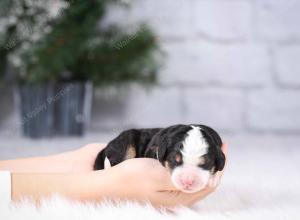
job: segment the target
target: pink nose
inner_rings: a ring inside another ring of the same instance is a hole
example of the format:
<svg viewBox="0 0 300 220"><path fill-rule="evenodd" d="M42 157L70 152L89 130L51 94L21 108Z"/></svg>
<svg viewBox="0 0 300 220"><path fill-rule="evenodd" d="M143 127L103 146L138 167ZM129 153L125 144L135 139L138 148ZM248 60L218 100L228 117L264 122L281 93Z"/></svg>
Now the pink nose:
<svg viewBox="0 0 300 220"><path fill-rule="evenodd" d="M191 187L194 183L195 182L194 179L186 178L188 179L182 179L180 180L181 184L185 187Z"/></svg>

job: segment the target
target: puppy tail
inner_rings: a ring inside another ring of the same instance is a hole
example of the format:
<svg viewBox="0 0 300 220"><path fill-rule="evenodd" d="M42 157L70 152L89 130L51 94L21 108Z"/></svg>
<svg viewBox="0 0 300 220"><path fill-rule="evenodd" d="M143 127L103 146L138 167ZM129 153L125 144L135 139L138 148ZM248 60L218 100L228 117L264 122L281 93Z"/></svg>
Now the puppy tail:
<svg viewBox="0 0 300 220"><path fill-rule="evenodd" d="M100 170L105 168L105 156L106 158L105 150L103 150L97 155L94 165L94 170Z"/></svg>

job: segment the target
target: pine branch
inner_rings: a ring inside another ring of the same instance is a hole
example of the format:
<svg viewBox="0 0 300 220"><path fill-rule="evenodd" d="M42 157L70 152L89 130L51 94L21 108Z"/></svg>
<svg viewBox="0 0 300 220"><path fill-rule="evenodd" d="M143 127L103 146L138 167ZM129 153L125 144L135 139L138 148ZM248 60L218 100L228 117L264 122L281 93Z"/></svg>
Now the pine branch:
<svg viewBox="0 0 300 220"><path fill-rule="evenodd" d="M152 31L144 25L139 26L136 32L132 34L127 33L118 27L112 26L105 29L99 29L98 24L101 19L104 18L108 4L117 3L122 2L117 0L92 0L88 1L74 0L69 0L69 7L61 15L47 23L51 30L50 32L44 35L37 41L31 44L29 48L19 53L22 61L22 68L20 68L20 79L26 82L35 82L69 80L92 80L96 84L101 85L109 83L120 83L132 81L136 81L146 83L154 83L160 65L158 58L161 53L156 39ZM20 40L18 45L7 54L14 53L25 44ZM36 20L34 16L33 23Z"/></svg>

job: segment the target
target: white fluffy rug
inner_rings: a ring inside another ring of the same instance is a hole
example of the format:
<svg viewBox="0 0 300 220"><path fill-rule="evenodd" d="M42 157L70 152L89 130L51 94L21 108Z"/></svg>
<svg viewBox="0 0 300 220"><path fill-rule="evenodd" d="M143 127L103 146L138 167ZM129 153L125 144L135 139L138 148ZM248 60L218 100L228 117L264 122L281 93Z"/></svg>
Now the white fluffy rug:
<svg viewBox="0 0 300 220"><path fill-rule="evenodd" d="M177 209L175 213L171 214L159 212L149 205L145 207L130 202L114 205L107 203L92 205L75 204L57 197L43 202L42 206L38 209L27 202L9 207L4 207L0 205L0 220L15 220L54 219L71 220L82 219L86 220L103 219L141 219L145 220L150 219L200 219L221 220L225 219L262 220L270 219L275 220L300 220L300 177L299 173L300 163L300 149L295 142L285 143L281 144L277 143L273 145L267 141L258 143L254 142L248 146L232 146L230 150L227 169L220 188L211 196L195 205L192 209L182 208Z"/></svg>

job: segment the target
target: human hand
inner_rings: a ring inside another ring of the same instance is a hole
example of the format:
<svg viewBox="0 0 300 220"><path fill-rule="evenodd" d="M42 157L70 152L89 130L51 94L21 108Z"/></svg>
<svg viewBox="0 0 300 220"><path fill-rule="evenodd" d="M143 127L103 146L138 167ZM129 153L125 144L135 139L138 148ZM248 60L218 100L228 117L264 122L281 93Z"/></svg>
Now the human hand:
<svg viewBox="0 0 300 220"><path fill-rule="evenodd" d="M117 184L121 184L119 195L120 198L124 198L132 200L145 201L150 201L155 206L176 206L180 205L189 206L204 198L214 191L215 191L220 182L223 172L217 172L204 189L195 193L185 193L176 189L171 180L170 174L166 168L162 166L157 160L146 158L138 158L127 160L116 166L109 169L114 170L120 178ZM227 145L223 144L222 149L227 157Z"/></svg>
<svg viewBox="0 0 300 220"><path fill-rule="evenodd" d="M41 173L36 170L31 173L12 173L12 199L16 201L22 198L27 197L32 198L38 202L42 198L52 195L53 193L60 194L71 199L83 201L100 201L105 198L133 200L140 201L149 201L155 206L166 206L191 205L208 195L215 190L219 182L223 172L218 172L213 180L209 183L207 187L200 191L192 194L188 194L177 190L173 185L171 181L170 174L157 160L146 158L139 158L125 161L112 168L93 172L65 173L54 173L48 174L49 170ZM104 145L89 145L77 151L78 156L74 157L86 158L83 160L79 160L77 164L77 171L84 170L91 170L94 158ZM48 165L58 161L63 162L68 159L69 155L59 155L54 158L42 158L30 159L20 163L27 166L26 170L29 171L35 163L38 164L43 161L47 160L39 169L43 170ZM228 146L224 145L222 148L226 156ZM52 167L52 173L63 164Z"/></svg>

